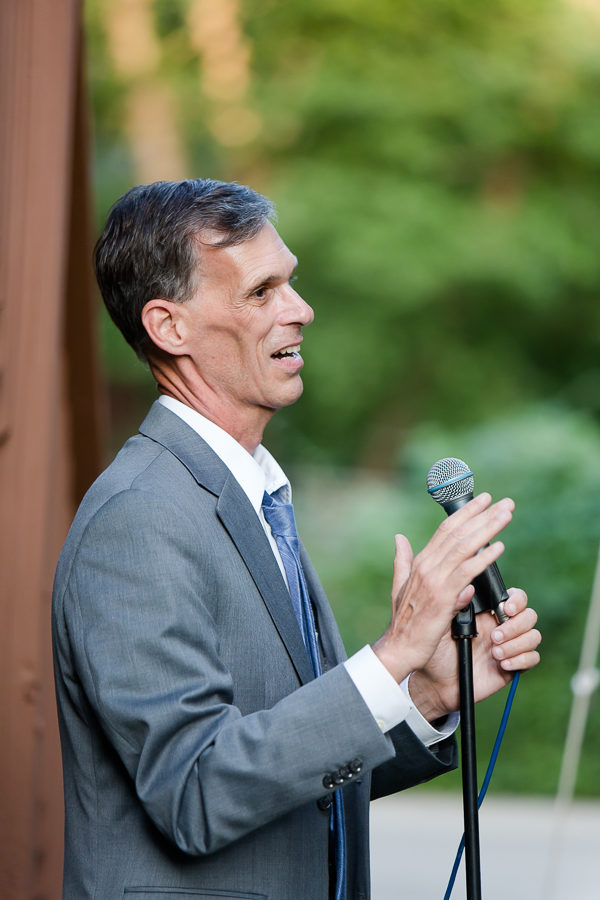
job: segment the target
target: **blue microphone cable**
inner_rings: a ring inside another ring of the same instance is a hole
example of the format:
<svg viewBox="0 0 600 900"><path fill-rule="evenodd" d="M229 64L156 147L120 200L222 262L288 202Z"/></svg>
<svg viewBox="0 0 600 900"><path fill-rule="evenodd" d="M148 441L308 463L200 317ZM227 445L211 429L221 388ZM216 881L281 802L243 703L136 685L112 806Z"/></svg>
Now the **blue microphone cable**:
<svg viewBox="0 0 600 900"><path fill-rule="evenodd" d="M497 760L500 748L506 729L514 698L520 676L520 672L516 672L513 677L500 724L481 789L478 795L478 809L480 808L486 795ZM447 888L444 896L444 900L449 900L452 892L458 871L465 845L465 835L463 834L457 852Z"/></svg>

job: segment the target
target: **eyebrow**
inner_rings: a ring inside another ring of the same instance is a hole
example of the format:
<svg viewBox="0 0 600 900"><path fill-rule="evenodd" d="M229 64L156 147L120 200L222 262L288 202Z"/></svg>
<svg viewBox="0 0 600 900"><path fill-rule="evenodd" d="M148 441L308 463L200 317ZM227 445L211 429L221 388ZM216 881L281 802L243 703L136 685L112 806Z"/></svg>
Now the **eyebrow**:
<svg viewBox="0 0 600 900"><path fill-rule="evenodd" d="M282 281L283 276L279 274L270 274L259 281L250 287L246 294L249 297L258 290L269 287ZM286 280L288 282L290 281L296 272L298 267L297 261Z"/></svg>

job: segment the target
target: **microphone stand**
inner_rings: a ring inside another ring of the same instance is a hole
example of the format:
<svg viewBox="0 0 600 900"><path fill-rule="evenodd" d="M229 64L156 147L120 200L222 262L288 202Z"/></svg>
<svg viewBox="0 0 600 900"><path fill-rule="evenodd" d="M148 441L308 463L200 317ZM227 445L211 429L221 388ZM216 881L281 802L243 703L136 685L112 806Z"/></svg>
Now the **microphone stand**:
<svg viewBox="0 0 600 900"><path fill-rule="evenodd" d="M507 620L503 605L509 596L495 561L472 581L475 591L471 602L453 618L451 631L453 638L457 640L461 723L461 751L467 900L481 900L481 889L477 777L473 678L472 639L477 636L476 613L492 610L499 624ZM451 515L472 499L474 486L473 474L465 462L455 458L446 458L435 463L429 471L427 478L428 492L444 509L447 515Z"/></svg>
<svg viewBox="0 0 600 900"><path fill-rule="evenodd" d="M477 636L475 609L472 602L454 617L452 624L452 637L457 640L459 679L461 730L461 754L465 843L465 868L467 900L481 900L480 848L479 842L478 794L473 679L472 648L472 638Z"/></svg>

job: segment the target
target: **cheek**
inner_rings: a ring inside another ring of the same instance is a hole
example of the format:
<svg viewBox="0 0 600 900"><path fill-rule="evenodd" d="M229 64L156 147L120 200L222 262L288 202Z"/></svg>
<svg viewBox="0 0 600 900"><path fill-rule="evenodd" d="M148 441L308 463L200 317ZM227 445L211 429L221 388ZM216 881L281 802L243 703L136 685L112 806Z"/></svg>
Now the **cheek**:
<svg viewBox="0 0 600 900"><path fill-rule="evenodd" d="M258 347L238 333L227 329L220 329L217 333L213 333L211 339L205 342L205 348L204 365L208 368L224 383L233 384L242 387L244 383L250 383L262 377L264 362ZM200 365L204 364L201 359Z"/></svg>
<svg viewBox="0 0 600 900"><path fill-rule="evenodd" d="M212 323L202 328L198 328L197 341L198 350L206 357L215 361L224 360L232 356L240 354L240 349L243 345L243 336L226 324L218 324Z"/></svg>
<svg viewBox="0 0 600 900"><path fill-rule="evenodd" d="M215 317L196 326L194 338L195 352L199 366L210 370L214 373L219 372L226 376L228 381L234 380L239 381L243 378L250 380L258 373L262 374L267 369L270 358L268 350L269 323L262 323L263 327L258 327L260 323L256 321L256 316L247 315L226 318Z"/></svg>

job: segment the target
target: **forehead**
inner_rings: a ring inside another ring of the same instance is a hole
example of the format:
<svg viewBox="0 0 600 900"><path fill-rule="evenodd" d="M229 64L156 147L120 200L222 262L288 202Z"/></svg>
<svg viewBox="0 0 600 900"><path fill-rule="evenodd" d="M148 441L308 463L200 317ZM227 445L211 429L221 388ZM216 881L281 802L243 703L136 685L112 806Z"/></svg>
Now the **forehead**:
<svg viewBox="0 0 600 900"><path fill-rule="evenodd" d="M271 223L266 223L254 237L241 243L226 247L209 246L221 237L212 232L203 232L200 237L202 241L201 267L203 278L211 280L250 286L263 280L287 280L297 265L297 259L291 252Z"/></svg>

